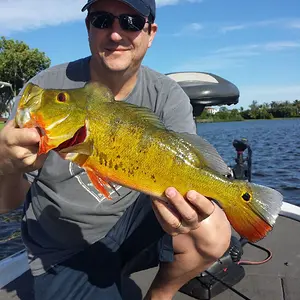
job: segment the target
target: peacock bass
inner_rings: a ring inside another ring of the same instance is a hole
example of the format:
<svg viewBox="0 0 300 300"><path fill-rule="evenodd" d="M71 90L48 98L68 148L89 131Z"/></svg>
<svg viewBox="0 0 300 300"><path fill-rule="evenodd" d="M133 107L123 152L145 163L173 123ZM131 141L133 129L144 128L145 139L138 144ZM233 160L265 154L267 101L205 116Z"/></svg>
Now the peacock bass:
<svg viewBox="0 0 300 300"><path fill-rule="evenodd" d="M65 90L43 89L36 85L29 83L25 89L19 102L15 119L17 126L21 128L37 127L41 136L39 147L39 154L46 153L53 150L63 155L69 160L84 168L94 186L109 199L109 191L112 187L112 182L165 200L164 190L170 186L174 187L184 196L188 190L195 190L207 197L214 199L221 205L229 221L235 230L243 237L253 242L262 239L272 228L280 211L283 198L279 192L271 188L231 178L231 171L213 146L199 136L186 133L177 133L166 129L156 115L148 109L120 101L115 101L113 96L109 89L99 83L88 83L82 88Z"/></svg>

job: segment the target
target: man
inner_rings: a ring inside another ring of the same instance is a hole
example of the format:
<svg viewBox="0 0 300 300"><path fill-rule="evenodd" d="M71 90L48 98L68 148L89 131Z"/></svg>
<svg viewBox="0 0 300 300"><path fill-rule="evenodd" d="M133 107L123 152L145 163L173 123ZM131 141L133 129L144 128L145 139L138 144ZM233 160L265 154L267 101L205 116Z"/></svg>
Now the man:
<svg viewBox="0 0 300 300"><path fill-rule="evenodd" d="M40 136L36 129L16 129L14 122L10 120L0 133L0 211L6 212L19 206L25 198L22 231L23 240L28 250L31 270L34 276L35 299L122 299L122 276L160 264L159 271L147 294L145 299L171 299L179 288L209 266L227 250L230 239L230 226L222 210L196 191L189 191L184 199L172 186L167 189L168 204L120 186L115 187L117 191L111 194L112 200L107 200L98 193L88 180L82 169L51 152L46 156L36 156ZM143 58L153 41L157 30L154 0L91 0L82 10L89 10L86 20L91 56L77 61L47 69L30 80L44 88L71 88L82 87L87 81L99 81L108 86L118 101L124 101L151 108L162 120L168 129L196 133L189 99L174 81L141 65Z"/></svg>

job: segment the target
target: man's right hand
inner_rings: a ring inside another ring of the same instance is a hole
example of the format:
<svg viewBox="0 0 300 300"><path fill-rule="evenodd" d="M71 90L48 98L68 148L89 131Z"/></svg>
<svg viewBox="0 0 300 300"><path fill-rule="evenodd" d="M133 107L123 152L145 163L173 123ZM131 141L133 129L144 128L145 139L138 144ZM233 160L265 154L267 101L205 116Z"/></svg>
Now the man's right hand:
<svg viewBox="0 0 300 300"><path fill-rule="evenodd" d="M18 173L24 173L36 170L42 167L47 155L37 155L40 140L40 136L37 130L33 128L16 128L14 120L11 120L6 124L0 132L0 175L6 175Z"/></svg>

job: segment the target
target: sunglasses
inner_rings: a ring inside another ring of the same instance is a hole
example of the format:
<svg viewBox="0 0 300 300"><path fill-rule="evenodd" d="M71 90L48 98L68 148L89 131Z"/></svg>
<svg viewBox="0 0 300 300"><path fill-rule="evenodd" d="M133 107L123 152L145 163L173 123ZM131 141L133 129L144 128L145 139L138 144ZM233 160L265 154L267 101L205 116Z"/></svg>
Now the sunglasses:
<svg viewBox="0 0 300 300"><path fill-rule="evenodd" d="M138 15L126 14L121 14L118 16L113 15L112 13L101 11L97 12L93 12L89 13L89 20L92 25L96 28L101 29L106 29L111 28L113 24L115 19L118 19L121 28L126 31L131 31L135 32L140 31L144 28L145 24L150 22L146 20L143 16Z"/></svg>

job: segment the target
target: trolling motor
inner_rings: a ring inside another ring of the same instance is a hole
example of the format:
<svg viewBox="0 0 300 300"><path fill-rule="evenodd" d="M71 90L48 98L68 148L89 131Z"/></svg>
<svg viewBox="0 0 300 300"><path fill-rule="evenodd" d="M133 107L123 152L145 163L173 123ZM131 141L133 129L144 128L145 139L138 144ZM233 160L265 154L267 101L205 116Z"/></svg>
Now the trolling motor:
<svg viewBox="0 0 300 300"><path fill-rule="evenodd" d="M232 169L234 174L234 178L242 180L246 180L250 182L251 181L252 165L252 150L246 139L236 140L236 138L233 142L233 145L237 153L237 157L235 159L236 164L234 165ZM244 159L244 152L247 148L248 155Z"/></svg>
<svg viewBox="0 0 300 300"><path fill-rule="evenodd" d="M232 287L245 277L245 270L239 263L243 254L243 246L247 243L247 239L239 239L232 235L230 247L223 256L213 264L210 268L203 272L183 286L180 290L183 293L200 300L208 300L218 295L227 289L230 289L244 299L249 299ZM242 180L251 181L252 163L252 151L247 139L235 140L233 142L233 146L236 151L235 165L232 168L234 178ZM247 156L243 155L247 149Z"/></svg>

